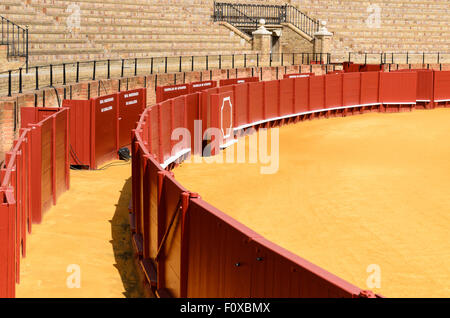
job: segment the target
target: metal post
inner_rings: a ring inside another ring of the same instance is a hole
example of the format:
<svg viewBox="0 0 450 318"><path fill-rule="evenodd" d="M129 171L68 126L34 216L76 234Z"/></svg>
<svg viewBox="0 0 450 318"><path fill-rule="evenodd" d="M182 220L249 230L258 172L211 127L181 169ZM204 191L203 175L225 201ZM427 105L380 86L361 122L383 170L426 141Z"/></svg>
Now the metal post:
<svg viewBox="0 0 450 318"><path fill-rule="evenodd" d="M80 62L77 62L76 75L76 83L79 83L79 68Z"/></svg>
<svg viewBox="0 0 450 318"><path fill-rule="evenodd" d="M179 71L181 74L182 70L182 56L180 56L179 61Z"/></svg>
<svg viewBox="0 0 450 318"><path fill-rule="evenodd" d="M26 27L26 71L28 74L29 60L29 42L28 38L29 30L28 24Z"/></svg>
<svg viewBox="0 0 450 318"><path fill-rule="evenodd" d="M11 97L12 95L12 86L11 88L12 82L12 72L10 69L8 72L8 96Z"/></svg>
<svg viewBox="0 0 450 318"><path fill-rule="evenodd" d="M110 79L110 59L108 59L107 64L108 62L107 66L108 64L107 69L108 67L107 74L107 79Z"/></svg>
<svg viewBox="0 0 450 318"><path fill-rule="evenodd" d="M136 59L135 57L135 76L137 76L138 61L137 57Z"/></svg>
<svg viewBox="0 0 450 318"><path fill-rule="evenodd" d="M121 76L123 79L124 75L124 59L122 59L121 70Z"/></svg>
<svg viewBox="0 0 450 318"><path fill-rule="evenodd" d="M63 85L66 85L66 65L67 64L63 63Z"/></svg>
<svg viewBox="0 0 450 318"><path fill-rule="evenodd" d="M93 64L93 73L92 80L95 80L96 74L96 62L94 59Z"/></svg>
<svg viewBox="0 0 450 318"><path fill-rule="evenodd" d="M50 64L50 87L54 86L53 85L53 66L54 65Z"/></svg>
<svg viewBox="0 0 450 318"><path fill-rule="evenodd" d="M167 73L168 69L168 58L166 55L165 60L165 73Z"/></svg>
<svg viewBox="0 0 450 318"><path fill-rule="evenodd" d="M195 68L194 63L194 56L192 56L192 62L190 63L192 63L191 67L191 71L194 71L194 66Z"/></svg>
<svg viewBox="0 0 450 318"><path fill-rule="evenodd" d="M19 94L23 93L22 92L22 68L19 68Z"/></svg>
<svg viewBox="0 0 450 318"><path fill-rule="evenodd" d="M35 89L38 90L39 90L39 68L37 65L35 68L35 82L36 86Z"/></svg>

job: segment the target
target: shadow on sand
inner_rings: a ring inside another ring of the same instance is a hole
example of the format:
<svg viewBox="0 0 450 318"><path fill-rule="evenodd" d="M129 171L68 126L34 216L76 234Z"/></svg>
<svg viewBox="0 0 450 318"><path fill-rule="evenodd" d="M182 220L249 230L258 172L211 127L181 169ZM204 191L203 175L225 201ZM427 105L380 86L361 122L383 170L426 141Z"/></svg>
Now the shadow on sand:
<svg viewBox="0 0 450 318"><path fill-rule="evenodd" d="M134 298L145 297L144 288L139 274L138 273L139 269L135 260L134 251L131 238L131 234L129 222L129 216L128 207L131 196L131 178L126 180L126 181L121 191L120 197L116 207L115 213L111 221L112 237L112 241L110 241L113 247L116 263L114 265L120 273L124 288L125 289L124 296L128 298Z"/></svg>

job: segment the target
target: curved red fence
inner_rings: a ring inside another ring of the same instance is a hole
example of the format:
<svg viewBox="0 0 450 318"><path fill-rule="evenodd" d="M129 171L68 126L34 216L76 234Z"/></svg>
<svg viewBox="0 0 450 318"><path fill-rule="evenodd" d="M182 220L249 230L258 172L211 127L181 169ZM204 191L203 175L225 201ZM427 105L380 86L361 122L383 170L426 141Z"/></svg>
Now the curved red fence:
<svg viewBox="0 0 450 318"><path fill-rule="evenodd" d="M133 164L132 172L133 190L131 220L134 244L140 258L140 263L149 283L160 297L375 297L373 293L364 291L268 241L256 233L206 203L196 194L190 192L177 182L168 170L192 153L201 154L204 148L198 147L200 140L188 140L181 148L173 149L174 141L171 135L176 127L186 127L193 137L196 130L202 137L208 128L218 128L223 130L231 124L227 113L223 113L224 103L232 101L231 125L233 136L248 127L271 127L308 118L326 116L343 116L373 111L384 112L411 110L423 103L429 108L440 106L450 106L450 72L418 71L384 73L380 72L341 73L318 76L297 77L267 82L252 82L211 89L170 99L146 109L134 131L132 144ZM203 122L194 124L197 119Z"/></svg>
<svg viewBox="0 0 450 318"><path fill-rule="evenodd" d="M20 282L20 258L26 255L26 241L27 233L31 233L33 223L40 223L44 212L57 202L58 197L69 188L69 117L67 108L48 110L44 109L24 108L22 119L23 125L18 139L14 141L13 149L6 154L5 162L0 171L0 297L15 297L15 284Z"/></svg>

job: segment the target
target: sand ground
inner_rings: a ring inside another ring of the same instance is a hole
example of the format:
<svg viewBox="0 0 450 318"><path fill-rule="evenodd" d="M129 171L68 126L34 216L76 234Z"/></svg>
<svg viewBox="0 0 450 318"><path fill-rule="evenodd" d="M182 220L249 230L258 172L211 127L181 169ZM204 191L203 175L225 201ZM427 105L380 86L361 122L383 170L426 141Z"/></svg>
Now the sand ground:
<svg viewBox="0 0 450 318"><path fill-rule="evenodd" d="M45 214L42 224L33 226L33 233L27 237L27 257L21 260L21 282L17 287L16 297L63 297L89 298L94 297L110 298L143 296L141 287L134 265L128 218L128 206L131 195L131 165L118 162L102 171L71 171L71 189L60 197L56 206ZM80 288L68 288L67 281L73 285L76 281L72 265L79 266L80 272Z"/></svg>
<svg viewBox="0 0 450 318"><path fill-rule="evenodd" d="M201 164L185 163L174 171L176 178L191 191L199 192L204 199L274 242L358 286L367 290L368 266L374 264L380 267L381 288L369 288L388 297L450 297L450 194L450 109L392 114L376 114L308 121L280 128L279 170L276 174L260 174L261 163L221 164ZM131 191L131 165L111 166L105 171L71 171L71 188L45 216L42 224L33 226L33 234L28 237L28 256L22 260L21 284L17 286L17 297L135 297L143 295L133 261L127 209ZM66 270L70 264L79 265L81 270L81 288L67 288L67 281L71 274ZM249 139L241 138L240 145Z"/></svg>
<svg viewBox="0 0 450 318"><path fill-rule="evenodd" d="M370 289L387 297L450 297L450 108L438 110L388 114L375 113L356 116L308 121L280 128L279 170L276 174L264 175L260 173L261 164L185 163L175 170L175 176L185 187L200 194L202 198L270 240L356 285L364 289ZM381 289L371 284L374 270L378 266ZM242 138L238 143L248 142L248 138Z"/></svg>

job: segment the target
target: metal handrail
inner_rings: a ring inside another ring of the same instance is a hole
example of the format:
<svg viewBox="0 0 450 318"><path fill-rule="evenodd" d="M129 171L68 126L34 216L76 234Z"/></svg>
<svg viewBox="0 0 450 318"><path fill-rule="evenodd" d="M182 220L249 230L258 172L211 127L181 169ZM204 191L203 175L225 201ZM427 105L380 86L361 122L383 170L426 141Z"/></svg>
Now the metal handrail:
<svg viewBox="0 0 450 318"><path fill-rule="evenodd" d="M315 32L319 31L319 21L311 18L304 13L293 6L288 4L284 5L271 5L249 4L224 3L214 2L214 21L225 21L238 27L248 26L252 26L261 19L265 20L267 24L273 24L290 23L308 35L313 37Z"/></svg>
<svg viewBox="0 0 450 318"><path fill-rule="evenodd" d="M28 71L28 58L29 44L28 37L29 33L28 30L28 26L24 28L4 17L0 15L1 21L1 40L0 45L7 45L7 58L14 57L26 57L26 68Z"/></svg>

